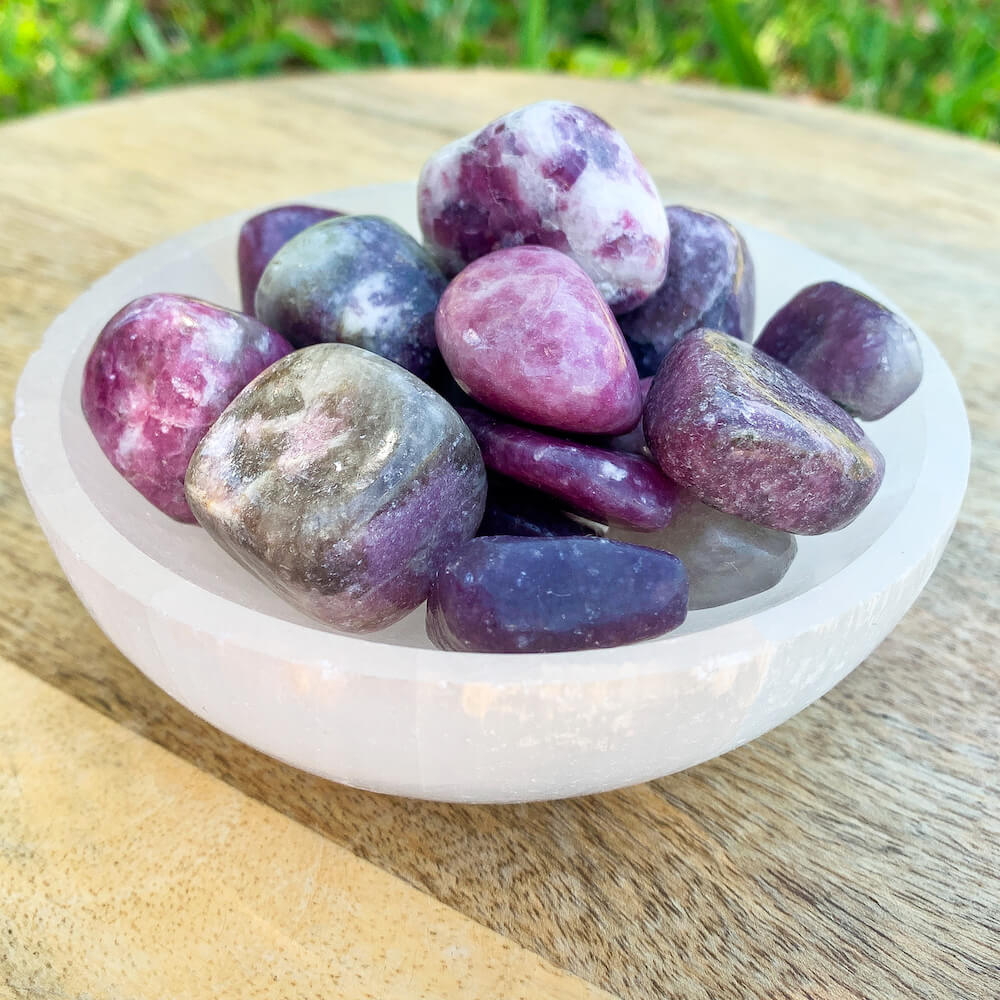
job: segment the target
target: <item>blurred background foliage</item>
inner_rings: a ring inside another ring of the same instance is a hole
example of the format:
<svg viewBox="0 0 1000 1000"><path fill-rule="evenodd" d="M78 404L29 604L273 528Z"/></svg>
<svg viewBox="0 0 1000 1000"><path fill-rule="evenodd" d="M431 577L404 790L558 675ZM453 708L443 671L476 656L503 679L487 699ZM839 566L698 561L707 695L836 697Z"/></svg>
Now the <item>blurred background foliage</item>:
<svg viewBox="0 0 1000 1000"><path fill-rule="evenodd" d="M333 71L375 65L516 65L590 75L625 76L645 74L674 79L697 79L803 95L881 111L1000 141L1000 0L913 1L907 0L607 0L341 0L0 0L0 118L134 90L190 81L266 74L311 67Z"/></svg>

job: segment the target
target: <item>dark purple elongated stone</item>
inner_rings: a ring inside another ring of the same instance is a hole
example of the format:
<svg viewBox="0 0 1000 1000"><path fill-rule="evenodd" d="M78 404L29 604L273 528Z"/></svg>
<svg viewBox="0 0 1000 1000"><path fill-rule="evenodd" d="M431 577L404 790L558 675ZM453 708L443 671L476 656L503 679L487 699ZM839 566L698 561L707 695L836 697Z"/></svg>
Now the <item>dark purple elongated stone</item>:
<svg viewBox="0 0 1000 1000"><path fill-rule="evenodd" d="M199 522L225 550L293 605L328 625L349 632L369 632L394 622L423 601L432 578L451 550L474 535L483 513L487 481L479 449L464 423L447 403L410 372L372 353L346 344L322 344L295 352L262 374L233 401L203 439L191 461L186 478L187 498Z"/></svg>
<svg viewBox="0 0 1000 1000"><path fill-rule="evenodd" d="M493 252L472 262L451 282L441 298L435 318L437 342L447 366L461 387L479 402L516 419L577 433L617 433L633 429L641 414L641 399L635 366L612 313L586 274L567 256L542 246L524 246Z"/></svg>
<svg viewBox="0 0 1000 1000"><path fill-rule="evenodd" d="M244 223L239 232L237 254L243 312L254 316L254 299L259 280L268 263L282 246L305 229L321 221L340 216L341 212L308 205L291 204L278 206L255 215Z"/></svg>
<svg viewBox="0 0 1000 1000"><path fill-rule="evenodd" d="M176 294L153 294L136 299L111 318L98 337L85 365L81 394L83 413L103 452L122 476L155 506L178 521L195 522L184 495L184 476L189 460L201 438L234 397L259 373L292 350L285 339L254 319L203 301Z"/></svg>
<svg viewBox="0 0 1000 1000"><path fill-rule="evenodd" d="M447 281L429 254L399 226L384 217L358 215L335 218L314 225L290 240L275 254L262 275L255 298L256 315L284 335L296 348L323 342L342 342L372 351L427 379L437 356L434 329L434 313Z"/></svg>
<svg viewBox="0 0 1000 1000"><path fill-rule="evenodd" d="M884 458L862 430L843 410L774 359L746 343L716 331L699 330L683 338L666 358L654 380L645 404L644 427L651 454L666 474L707 504L755 523L798 534L816 534L841 528L854 519L873 497L884 475Z"/></svg>
<svg viewBox="0 0 1000 1000"><path fill-rule="evenodd" d="M563 513L548 495L501 476L491 475L488 479L488 491L485 511L478 530L478 535L504 535L542 537L582 537L595 535L594 530Z"/></svg>
<svg viewBox="0 0 1000 1000"><path fill-rule="evenodd" d="M796 536L743 520L700 502L689 491L682 491L677 510L670 523L658 532L641 534L623 529L612 529L611 536L618 540L644 545L673 553L684 563L689 579L689 610L713 608L755 595L773 587L784 577L797 551Z"/></svg>
<svg viewBox="0 0 1000 1000"><path fill-rule="evenodd" d="M469 409L459 409L460 413L478 442L487 468L555 497L566 509L602 522L615 523L650 532L662 527L671 519L678 490L652 462L642 457L553 436L524 426L500 421L485 413Z"/></svg>
<svg viewBox="0 0 1000 1000"><path fill-rule="evenodd" d="M671 237L666 280L647 301L619 320L641 376L653 375L676 342L687 333L700 328L720 330L739 339L750 340L752 336L755 304L755 279L753 263L748 247L739 232L724 219L711 213L676 205L666 208Z"/></svg>
<svg viewBox="0 0 1000 1000"><path fill-rule="evenodd" d="M542 538L478 537L457 549L438 573L427 599L427 633L433 643L442 649L478 652L552 652L614 646L659 636L681 625L687 614L687 576L681 561L668 553L599 538Z"/></svg>
<svg viewBox="0 0 1000 1000"><path fill-rule="evenodd" d="M775 358L857 418L875 421L892 411L918 388L923 371L921 352L914 331L902 317L862 293L832 280L803 288L769 320L754 346Z"/></svg>
<svg viewBox="0 0 1000 1000"><path fill-rule="evenodd" d="M669 234L665 211L651 179L618 132L590 111L565 102L543 101L514 111L436 152L423 167L418 186L419 221L427 244L449 274L456 274L468 263L497 249L524 244L541 244L568 254L581 266L616 313L636 307L657 289L665 277Z"/></svg>

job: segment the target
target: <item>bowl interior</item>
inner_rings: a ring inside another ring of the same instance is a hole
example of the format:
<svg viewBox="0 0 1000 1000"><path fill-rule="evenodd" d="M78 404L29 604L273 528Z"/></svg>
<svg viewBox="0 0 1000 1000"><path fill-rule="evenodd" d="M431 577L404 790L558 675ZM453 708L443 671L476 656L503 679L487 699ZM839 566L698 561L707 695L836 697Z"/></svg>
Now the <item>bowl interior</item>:
<svg viewBox="0 0 1000 1000"><path fill-rule="evenodd" d="M142 265L121 269L94 289L68 349L72 352L60 389L60 427L64 449L79 485L113 531L179 579L243 608L317 633L324 627L305 618L222 552L199 527L178 524L156 510L117 474L100 450L83 417L79 397L83 367L90 348L104 322L129 299L152 292L180 292L238 309L239 297L235 252L240 216L208 224L141 256ZM914 490L927 450L929 384L927 379L911 399L885 418L864 428L886 457L886 479L871 505L849 527L825 536L799 538L799 551L785 578L768 592L718 608L693 612L674 636L700 632L778 607L828 581L870 548L892 525ZM750 226L740 225L755 260L757 280L757 328L803 285L826 279L838 280L887 301L877 290L847 269L799 245ZM352 212L371 212L391 217L417 236L415 193L412 184L336 192L309 200ZM422 607L394 626L368 638L369 642L427 648ZM925 356L935 348L920 334ZM654 642L670 643L670 636Z"/></svg>

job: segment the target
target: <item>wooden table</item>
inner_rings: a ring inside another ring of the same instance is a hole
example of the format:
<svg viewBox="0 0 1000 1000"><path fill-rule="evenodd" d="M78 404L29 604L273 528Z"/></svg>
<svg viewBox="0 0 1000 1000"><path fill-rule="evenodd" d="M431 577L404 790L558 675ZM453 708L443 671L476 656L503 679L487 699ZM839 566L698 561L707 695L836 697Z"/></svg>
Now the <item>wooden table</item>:
<svg viewBox="0 0 1000 1000"><path fill-rule="evenodd" d="M0 977L10 997L181 998L195 997L740 998L996 997L1000 992L1000 690L1000 561L997 493L1000 488L1000 149L882 118L716 89L498 73L412 72L306 77L183 89L26 119L0 129L0 424L5 444L0 465ZM413 178L431 150L504 110L543 97L572 98L619 125L669 199L709 207L799 239L863 272L908 310L938 343L963 388L974 432L974 467L963 515L942 563L913 611L871 658L822 701L754 744L683 774L597 798L516 807L458 807L388 798L333 785L269 760L204 724L158 691L109 645L70 590L29 511L13 470L8 435L15 377L50 319L94 279L135 251L214 216L339 186Z"/></svg>

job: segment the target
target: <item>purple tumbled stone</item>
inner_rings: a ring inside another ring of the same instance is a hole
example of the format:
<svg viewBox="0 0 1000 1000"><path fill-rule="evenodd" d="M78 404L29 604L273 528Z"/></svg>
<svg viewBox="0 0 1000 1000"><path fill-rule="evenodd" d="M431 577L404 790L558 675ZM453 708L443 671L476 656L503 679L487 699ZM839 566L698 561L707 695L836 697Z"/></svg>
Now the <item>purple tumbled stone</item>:
<svg viewBox="0 0 1000 1000"><path fill-rule="evenodd" d="M680 560L666 552L598 538L543 538L479 537L458 548L438 573L427 599L427 633L432 642L441 649L477 652L552 652L614 646L659 636L679 626L686 618L688 579Z"/></svg>
<svg viewBox="0 0 1000 1000"><path fill-rule="evenodd" d="M921 352L913 329L898 315L862 293L831 280L807 287L798 293L770 319L754 346L779 360L858 419L877 420L892 411L915 391L923 375Z"/></svg>
<svg viewBox="0 0 1000 1000"><path fill-rule="evenodd" d="M859 426L839 407L778 362L748 344L716 331L698 330L683 338L667 357L653 381L644 409L644 431L653 457L667 475L709 505L769 528L801 534L816 534L837 529L851 522L873 497L884 475L884 458Z"/></svg>
<svg viewBox="0 0 1000 1000"><path fill-rule="evenodd" d="M457 273L464 265L492 251L522 244L541 244L568 254L583 268L616 313L639 305L660 286L665 276L669 234L665 211L650 177L618 132L590 111L568 103L545 100L514 111L440 150L424 164L418 187L419 220L427 244L449 274Z"/></svg>
<svg viewBox="0 0 1000 1000"><path fill-rule="evenodd" d="M269 262L278 250L293 237L312 225L330 218L338 217L344 213L315 206L293 204L278 206L255 215L244 223L239 232L237 254L243 312L254 316L254 297L260 278Z"/></svg>
<svg viewBox="0 0 1000 1000"><path fill-rule="evenodd" d="M193 456L187 475L187 497L198 520L224 549L298 609L342 631L365 632L389 625L424 600L432 577L454 547L473 536L482 516L486 491L485 472L477 444L457 414L441 397L408 371L370 352L345 344L322 344L297 351L266 371L238 396L211 428Z"/></svg>
<svg viewBox="0 0 1000 1000"><path fill-rule="evenodd" d="M670 523L658 532L641 534L623 529L612 529L611 536L617 540L640 544L670 552L684 563L689 579L689 610L712 608L758 594L773 587L784 577L797 551L796 536L743 520L700 502L689 491L682 491L676 512Z"/></svg>
<svg viewBox="0 0 1000 1000"><path fill-rule="evenodd" d="M620 324L633 355L640 375L653 375L676 342L687 333L699 328L716 329L743 340L752 338L755 301L755 279L752 258L743 237L724 219L711 213L677 205L666 208L671 236L666 280L656 293L638 308L621 317Z"/></svg>
<svg viewBox="0 0 1000 1000"><path fill-rule="evenodd" d="M488 477L489 484L485 511L478 531L478 535L504 535L542 537L574 537L591 536L597 534L593 529L564 514L549 496L501 476L492 475Z"/></svg>
<svg viewBox="0 0 1000 1000"><path fill-rule="evenodd" d="M636 369L614 317L586 274L569 257L542 246L524 246L493 252L471 263L450 284L439 302L435 322L438 346L448 367L460 386L476 400L497 411L526 422L578 433L619 433L634 428L641 414L641 399Z"/></svg>
<svg viewBox="0 0 1000 1000"><path fill-rule="evenodd" d="M83 413L103 452L124 478L161 511L182 522L195 522L184 495L184 474L193 451L212 423L238 393L263 370L292 350L283 337L248 316L178 294L153 294L136 299L114 315L100 333L85 365L81 395Z"/></svg>
<svg viewBox="0 0 1000 1000"><path fill-rule="evenodd" d="M386 217L344 216L316 224L291 239L275 254L262 275L255 297L256 315L281 333L297 348L321 342L343 342L374 352L425 378L430 376L437 355L434 330L434 313L447 281L429 254L406 232Z"/></svg>
<svg viewBox="0 0 1000 1000"><path fill-rule="evenodd" d="M459 409L478 442L487 468L555 497L566 509L596 520L651 531L661 528L671 519L678 490L651 461L636 455L614 451L554 436L519 425L502 422L485 413L469 409Z"/></svg>

